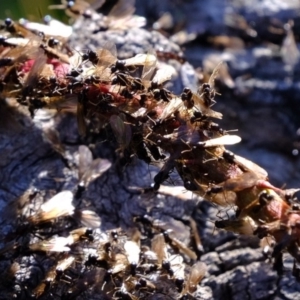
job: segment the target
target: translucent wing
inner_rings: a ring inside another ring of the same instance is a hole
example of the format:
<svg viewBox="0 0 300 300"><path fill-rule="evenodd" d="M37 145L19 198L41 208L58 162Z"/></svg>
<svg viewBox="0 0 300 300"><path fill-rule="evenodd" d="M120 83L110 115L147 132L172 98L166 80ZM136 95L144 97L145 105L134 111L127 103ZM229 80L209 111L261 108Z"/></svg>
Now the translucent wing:
<svg viewBox="0 0 300 300"><path fill-rule="evenodd" d="M73 195L71 191L64 191L57 194L49 200L43 204L41 206L38 212L30 217L29 217L28 221L35 223L50 221L51 220L62 216L71 215L74 213L75 208L72 203L73 199Z"/></svg>
<svg viewBox="0 0 300 300"><path fill-rule="evenodd" d="M132 133L130 125L126 122L126 118L124 114L119 114L121 115L114 115L110 117L110 121L109 121L116 138L118 143L122 149L127 147L131 141Z"/></svg>
<svg viewBox="0 0 300 300"><path fill-rule="evenodd" d="M165 242L163 234L158 234L154 236L151 242L151 250L156 254L157 258L158 264L162 264L163 260L165 260L167 257L167 251Z"/></svg>
<svg viewBox="0 0 300 300"><path fill-rule="evenodd" d="M131 264L135 264L137 265L139 261L140 249L140 247L136 242L132 241L126 241L124 245L125 252L127 256L128 262Z"/></svg>
<svg viewBox="0 0 300 300"><path fill-rule="evenodd" d="M204 148L213 147L225 145L233 145L238 143L242 140L241 139L239 136L235 135L225 135L220 137L208 140L209 141L202 142L197 143L206 147Z"/></svg>
<svg viewBox="0 0 300 300"><path fill-rule="evenodd" d="M187 279L187 286L188 292L192 293L196 291L197 287L197 286L201 281L205 275L207 268L206 264L202 262L196 262L192 267L190 271L190 273Z"/></svg>
<svg viewBox="0 0 300 300"><path fill-rule="evenodd" d="M79 166L78 170L79 174L79 178L80 180L83 176L88 170L93 160L92 153L88 147L84 145L80 145L78 150L79 154Z"/></svg>
<svg viewBox="0 0 300 300"><path fill-rule="evenodd" d="M223 63L224 62L220 62L214 69L212 74L211 75L209 80L208 83L211 87L212 88L214 88L214 82L216 78L218 75L220 69Z"/></svg>

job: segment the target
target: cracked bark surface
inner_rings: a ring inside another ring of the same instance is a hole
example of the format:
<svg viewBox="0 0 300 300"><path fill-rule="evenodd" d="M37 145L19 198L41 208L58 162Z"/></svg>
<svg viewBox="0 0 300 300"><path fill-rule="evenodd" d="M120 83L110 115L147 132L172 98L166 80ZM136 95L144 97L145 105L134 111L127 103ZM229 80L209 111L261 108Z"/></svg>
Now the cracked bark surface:
<svg viewBox="0 0 300 300"><path fill-rule="evenodd" d="M81 206L90 208L98 213L102 220L101 231L118 227L127 228L133 226L133 216L140 216L146 213L166 223L166 228L172 229L177 233L177 237L188 244L191 240L189 227L185 225L189 217L193 216L196 221L202 240L205 252L201 259L208 267L208 272L195 296L196 299L296 299L300 286L291 273L292 260L289 256L285 257L285 265L289 270L280 276L272 269L272 265L263 254L257 239L252 237L239 237L232 234L215 229L213 221L217 219L218 209L207 202L193 197L183 200L189 197L174 197L157 194L138 195L127 187L148 187L152 182L151 177L157 170L153 167L148 166L144 163L136 160L120 172L120 168L117 162L102 176L90 184L87 190L84 194ZM1 189L2 205L10 203L25 190L33 186L43 190L56 192L66 189L76 190L77 178L77 169L67 167L60 157L42 137L42 130L33 124L27 116L21 116L26 125L20 125L19 131L15 132L10 129L6 132L1 132L1 152L6 154L2 156L1 165L2 172ZM71 146L65 146L69 164L76 166L76 154L78 147L72 138L76 138L76 123L73 116L69 116L63 123L69 128L59 128L60 132L72 133L67 135L62 134L62 141L68 144L75 143ZM42 275L43 270L33 255L20 260L20 264L23 270L16 279L20 281L31 274L35 274L36 278L30 278L33 282ZM114 149L106 145L100 145L98 155L113 160ZM4 218L8 215L2 213L6 226L1 226L4 233L10 225L12 216ZM8 262L1 261L2 271L6 267ZM3 292L0 299L8 299Z"/></svg>

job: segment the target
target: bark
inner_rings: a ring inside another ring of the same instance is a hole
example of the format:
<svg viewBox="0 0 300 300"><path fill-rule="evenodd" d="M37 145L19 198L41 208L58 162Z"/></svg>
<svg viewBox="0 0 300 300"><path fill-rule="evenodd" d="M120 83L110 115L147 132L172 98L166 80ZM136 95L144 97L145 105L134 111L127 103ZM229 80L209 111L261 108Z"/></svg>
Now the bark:
<svg viewBox="0 0 300 300"><path fill-rule="evenodd" d="M214 221L233 213L233 209L225 211L195 196L186 195L182 186L179 176L174 173L169 184L175 191L177 197L151 192L142 194L142 189L150 186L159 169L134 158L125 167L120 164L113 139L108 135L95 135L86 140L78 136L75 116L38 112L32 121L26 110L1 100L0 151L1 155L0 166L1 173L0 189L3 248L7 243L7 236L20 222L17 218L24 204L16 200L27 191L36 188L42 192L29 206L30 210L36 211L44 200L62 190L76 191L78 182L78 147L83 144L90 145L94 156L110 160L113 166L100 177L90 183L81 200L76 203L77 207L88 208L97 212L101 219L101 232L119 227L126 231L135 226L134 217L147 214L164 223L166 228L174 230L180 240L192 247L192 240L189 222L191 215L196 222L204 250L201 260L208 265L207 274L194 295L195 299L296 299L300 289L300 285L292 273L292 257L284 254L284 271L279 275L273 268L273 263L269 256L264 254L257 238L236 235L214 228ZM297 117L298 113L297 96L299 85L296 64L293 79L284 71L284 65L274 53L258 51L265 47L258 38L242 52L228 52L227 60L234 82L234 87L230 89L223 87L223 94L216 109L224 114L224 129L237 129L244 141L235 151L266 168L273 183L279 185L286 184L290 187L299 184L298 158L292 155L291 151L298 148L296 132L299 123ZM14 293L21 299L29 299L32 290L45 275L46 271L56 258L55 255L17 253L10 251L10 255L5 254L0 261L2 278L0 299L10 299ZM151 33L141 29L134 29L116 36L107 31L96 35L88 33L87 21L78 21L74 34L70 41L72 46L78 45L82 48L96 49L112 37L118 46L120 57L129 57L136 53L148 51L149 46L162 47L165 51L180 52L178 47L156 32ZM179 19L185 11L190 17L186 28L192 31L197 25L197 33L201 35L209 29L220 33L227 28L220 16L224 16L225 4L220 2L198 6L196 1L190 1L183 6ZM176 64L179 76L171 85L178 94L184 86L195 87L196 77L192 66ZM186 54L196 66L210 58L211 49L197 44L188 46ZM257 20L257 24L264 24L258 13L242 3L239 7L233 0L231 6L240 12L245 7L245 19ZM57 129L63 150L53 146L45 134L50 129ZM271 12L267 17L275 15L284 21L294 17L292 8ZM13 262L17 262L21 267L13 279L8 276ZM166 294L157 293L153 295L147 295L144 299L167 299ZM89 299L106 299L101 293L97 296L97 288L88 295ZM178 296L175 286L167 286L170 290L168 295L173 299ZM41 299L60 299L59 290L56 295L44 294ZM147 5L158 10L162 4L147 1ZM252 72L252 78L246 80L240 74ZM257 25L258 36L264 41L264 34ZM217 60L226 57L217 51ZM178 12L178 7L172 6L171 11ZM213 9L215 3L221 4ZM81 267L76 267L77 273ZM186 265L192 264L187 260Z"/></svg>

